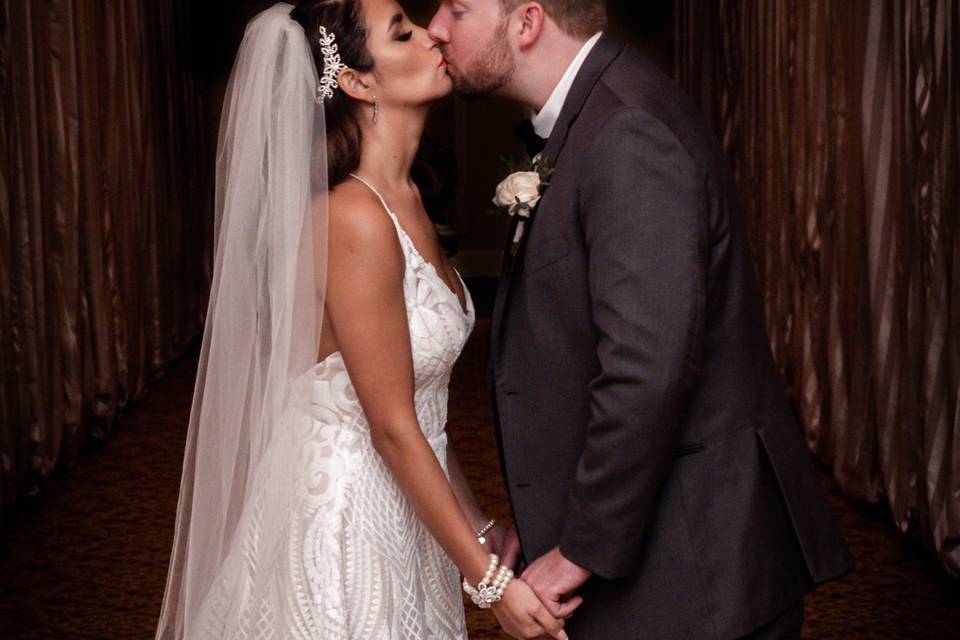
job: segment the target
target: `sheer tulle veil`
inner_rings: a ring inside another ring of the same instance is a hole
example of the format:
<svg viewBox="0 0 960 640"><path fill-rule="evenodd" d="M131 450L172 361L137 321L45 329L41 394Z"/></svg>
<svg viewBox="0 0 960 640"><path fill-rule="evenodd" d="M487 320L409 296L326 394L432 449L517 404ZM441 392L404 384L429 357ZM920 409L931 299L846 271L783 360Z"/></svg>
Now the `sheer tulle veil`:
<svg viewBox="0 0 960 640"><path fill-rule="evenodd" d="M302 26L290 18L291 4L277 4L252 20L246 30L227 89L219 135L216 184L214 273L186 444L175 535L163 605L157 632L157 638L207 638L212 594L256 602L261 593L277 598L277 585L258 584L271 572L245 570L249 584L223 586L231 563L283 562L286 514L295 508L283 462L295 454L297 423L306 419L297 382L316 362L325 286L327 218L327 169L323 106L316 100L318 76ZM215 637L234 637L242 634L221 619ZM220 611L235 605L231 601L217 605ZM256 536L238 534L256 530Z"/></svg>

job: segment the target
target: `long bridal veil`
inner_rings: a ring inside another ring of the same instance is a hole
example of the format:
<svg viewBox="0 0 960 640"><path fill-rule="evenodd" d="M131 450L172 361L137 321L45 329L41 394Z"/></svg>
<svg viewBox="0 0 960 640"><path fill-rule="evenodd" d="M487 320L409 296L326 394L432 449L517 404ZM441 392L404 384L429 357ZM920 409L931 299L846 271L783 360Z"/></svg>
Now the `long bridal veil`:
<svg viewBox="0 0 960 640"><path fill-rule="evenodd" d="M214 273L187 438L174 542L157 638L203 638L215 594L241 595L255 603L259 595L276 597L277 584L267 584L271 571L253 571L249 564L283 562L284 515L292 510L291 479L281 463L293 450L297 421L304 420L296 382L316 361L325 284L327 217L327 172L323 106L316 101L317 74L303 29L289 17L292 6L281 3L258 15L248 26L226 91L217 154ZM229 576L245 575L245 583L224 591L222 582ZM242 634L228 623L216 633L224 638ZM236 605L220 602L221 611ZM244 563L245 571L228 570Z"/></svg>

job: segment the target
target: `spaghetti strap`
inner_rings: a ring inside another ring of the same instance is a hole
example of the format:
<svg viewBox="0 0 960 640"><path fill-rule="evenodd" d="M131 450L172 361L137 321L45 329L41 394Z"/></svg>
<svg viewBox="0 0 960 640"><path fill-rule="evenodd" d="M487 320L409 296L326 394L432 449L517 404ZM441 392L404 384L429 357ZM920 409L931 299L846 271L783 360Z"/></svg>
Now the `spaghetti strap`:
<svg viewBox="0 0 960 640"><path fill-rule="evenodd" d="M444 279L439 275L439 271L436 266L425 258L400 223L396 215L390 208L381 194L368 182L357 174L349 173L349 175L364 185L377 196L388 215L393 222L399 238L406 259L409 265L411 259L414 259L414 266L421 265L425 266L440 286L456 299L460 311L467 315L469 306L472 302L467 303L466 307L460 300L460 296L454 288ZM458 278L463 288L465 298L467 298L467 287L457 271Z"/></svg>
<svg viewBox="0 0 960 640"><path fill-rule="evenodd" d="M358 175L351 172L349 175L364 185L377 196L383 208L394 225L402 247L405 239L412 245L412 238L411 240L401 225L395 213L391 210L383 196L367 181ZM414 246L413 250L419 253ZM406 255L406 248L404 252Z"/></svg>
<svg viewBox="0 0 960 640"><path fill-rule="evenodd" d="M383 207L392 217L395 215L387 204L385 200L379 192L367 181L354 173L350 173L349 175L360 182L373 192L377 197L380 201Z"/></svg>

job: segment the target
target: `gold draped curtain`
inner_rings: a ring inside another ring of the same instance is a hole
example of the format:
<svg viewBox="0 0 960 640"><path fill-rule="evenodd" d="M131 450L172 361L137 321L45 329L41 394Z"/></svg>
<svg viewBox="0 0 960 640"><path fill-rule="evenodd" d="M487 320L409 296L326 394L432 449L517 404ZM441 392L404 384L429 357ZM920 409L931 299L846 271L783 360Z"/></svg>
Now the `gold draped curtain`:
<svg viewBox="0 0 960 640"><path fill-rule="evenodd" d="M7 513L17 497L37 491L58 464L71 464L83 440L108 433L119 411L147 387L200 330L208 289L212 231L209 146L202 122L202 100L186 57L185 37L189 3L173 0L134 2L107 0L0 0L0 240L0 498Z"/></svg>
<svg viewBox="0 0 960 640"><path fill-rule="evenodd" d="M675 74L703 108L733 162L743 198L774 351L801 416L811 451L831 468L844 493L853 501L887 501L898 529L921 539L951 575L960 575L960 199L960 4L956 0L820 1L675 0Z"/></svg>

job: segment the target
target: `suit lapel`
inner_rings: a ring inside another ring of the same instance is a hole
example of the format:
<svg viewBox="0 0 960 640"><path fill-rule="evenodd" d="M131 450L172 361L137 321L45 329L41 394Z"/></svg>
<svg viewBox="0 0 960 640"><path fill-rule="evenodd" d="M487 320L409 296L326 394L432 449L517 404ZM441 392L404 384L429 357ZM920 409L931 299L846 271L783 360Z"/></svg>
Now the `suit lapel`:
<svg viewBox="0 0 960 640"><path fill-rule="evenodd" d="M588 56L576 77L546 146L543 157L549 164L554 166L566 142L570 128L582 110L602 74L624 49L624 45L608 33L604 33Z"/></svg>
<svg viewBox="0 0 960 640"><path fill-rule="evenodd" d="M570 128L582 110L590 94L604 72L623 50L624 45L605 32L585 60L572 85L542 156L548 166L554 166L566 142ZM506 251L493 311L491 327L491 355L499 352L501 329L508 296L517 266L522 262L527 242L538 214L535 212L526 229L515 256L511 256L510 250ZM511 242L518 220L513 221L510 238Z"/></svg>

